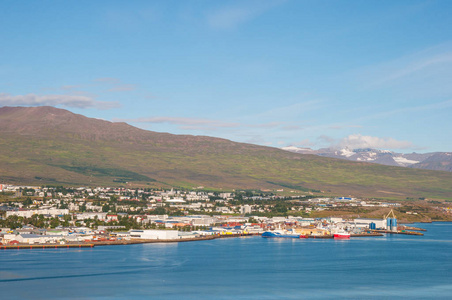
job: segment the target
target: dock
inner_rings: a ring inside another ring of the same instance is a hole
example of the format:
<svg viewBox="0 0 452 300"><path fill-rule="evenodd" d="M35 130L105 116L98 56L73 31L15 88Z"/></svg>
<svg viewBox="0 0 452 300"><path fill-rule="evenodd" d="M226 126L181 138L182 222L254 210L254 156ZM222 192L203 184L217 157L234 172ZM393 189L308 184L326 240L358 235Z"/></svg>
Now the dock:
<svg viewBox="0 0 452 300"><path fill-rule="evenodd" d="M411 231L404 231L406 230L397 231L379 230L373 230L371 231L380 233L395 234L399 234L410 235L423 236L424 234L419 232Z"/></svg>
<svg viewBox="0 0 452 300"><path fill-rule="evenodd" d="M0 245L0 250L22 249L60 249L65 248L63 249L74 248L93 248L95 244L88 244L84 243L86 244L27 244L5 245Z"/></svg>
<svg viewBox="0 0 452 300"><path fill-rule="evenodd" d="M23 249L58 249L81 248L92 248L96 246L102 246L125 245L141 244L152 243L174 243L196 241L203 241L216 239L221 238L233 238L240 237L255 236L255 234L229 234L227 235L217 235L199 236L186 238L174 239L144 239L122 240L108 241L110 240L102 241L92 241L89 243L67 244L24 244L4 245L0 245L0 250Z"/></svg>
<svg viewBox="0 0 452 300"><path fill-rule="evenodd" d="M370 233L351 234L350 235L351 238L360 237L376 237L385 236L381 233L376 232L372 232ZM334 235L308 235L307 238L320 239L333 239L334 237Z"/></svg>
<svg viewBox="0 0 452 300"><path fill-rule="evenodd" d="M398 227L401 228L403 230L421 231L426 232L424 231L428 231L426 229L414 227L402 225L403 226Z"/></svg>

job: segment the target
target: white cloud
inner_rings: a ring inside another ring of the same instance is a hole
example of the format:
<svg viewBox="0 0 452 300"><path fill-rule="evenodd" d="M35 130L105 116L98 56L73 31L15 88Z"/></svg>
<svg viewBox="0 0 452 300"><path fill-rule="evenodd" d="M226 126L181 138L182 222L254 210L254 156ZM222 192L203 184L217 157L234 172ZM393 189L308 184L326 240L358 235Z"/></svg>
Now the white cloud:
<svg viewBox="0 0 452 300"><path fill-rule="evenodd" d="M119 107L119 103L115 102L99 101L87 96L79 95L37 95L33 94L21 95L12 95L5 93L0 93L0 105L5 106L59 106L59 105L68 107L77 108L89 108L108 109L112 108Z"/></svg>
<svg viewBox="0 0 452 300"><path fill-rule="evenodd" d="M413 144L408 141L402 141L396 140L392 138L384 138L368 136L364 136L360 134L354 134L348 136L344 138L339 142L337 146L344 148L346 147L352 149L362 148L385 149L401 149L412 148Z"/></svg>

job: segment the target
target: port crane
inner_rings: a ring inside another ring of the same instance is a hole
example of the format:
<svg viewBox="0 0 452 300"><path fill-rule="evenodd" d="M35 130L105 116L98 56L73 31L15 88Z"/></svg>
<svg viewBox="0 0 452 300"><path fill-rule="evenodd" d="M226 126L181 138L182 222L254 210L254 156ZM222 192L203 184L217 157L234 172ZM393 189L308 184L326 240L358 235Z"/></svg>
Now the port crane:
<svg viewBox="0 0 452 300"><path fill-rule="evenodd" d="M396 219L396 217L392 208L389 213L385 216L382 218L386 219L390 217L391 215L392 217L392 218Z"/></svg>
<svg viewBox="0 0 452 300"><path fill-rule="evenodd" d="M389 213L385 216L384 217L387 223L387 230L390 230L394 232L397 232L398 228L397 223L397 219L394 213L393 209L391 209Z"/></svg>

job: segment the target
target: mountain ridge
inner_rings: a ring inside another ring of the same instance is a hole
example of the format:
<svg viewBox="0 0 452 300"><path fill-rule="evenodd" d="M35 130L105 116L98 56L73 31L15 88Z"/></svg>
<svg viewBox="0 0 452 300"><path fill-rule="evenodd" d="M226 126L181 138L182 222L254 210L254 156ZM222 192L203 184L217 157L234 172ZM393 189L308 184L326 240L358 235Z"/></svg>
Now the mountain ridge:
<svg viewBox="0 0 452 300"><path fill-rule="evenodd" d="M42 184L87 185L99 185L132 184L144 186L176 186L190 188L200 186L217 189L286 189L306 192L323 190L325 193L375 197L432 197L452 199L452 173L376 165L364 162L352 162L308 154L302 155L275 148L236 142L219 138L161 133L140 129L127 124L90 118L53 107L17 107L13 108L0 108L0 181Z"/></svg>
<svg viewBox="0 0 452 300"><path fill-rule="evenodd" d="M385 165L415 168L432 170L452 172L452 152L411 153L398 153L387 150L381 150L369 148L361 149L337 148L323 148L316 150L308 148L301 148L293 146L287 146L280 149L296 153L305 154L311 154L328 157L348 160L353 161L363 161Z"/></svg>

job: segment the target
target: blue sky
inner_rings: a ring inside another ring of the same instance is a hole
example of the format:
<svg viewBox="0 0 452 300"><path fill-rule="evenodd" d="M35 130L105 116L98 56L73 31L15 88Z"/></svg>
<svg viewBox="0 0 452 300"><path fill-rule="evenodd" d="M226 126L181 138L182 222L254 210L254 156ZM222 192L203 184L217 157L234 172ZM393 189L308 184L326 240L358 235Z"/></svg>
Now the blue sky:
<svg viewBox="0 0 452 300"><path fill-rule="evenodd" d="M91 117L115 121L124 121L132 125L153 131L221 137L237 141L279 147L291 145L316 149L329 146L368 147L406 152L452 151L452 1L283 1L277 0L239 1L23 1L0 0L0 106L23 106L52 105Z"/></svg>

